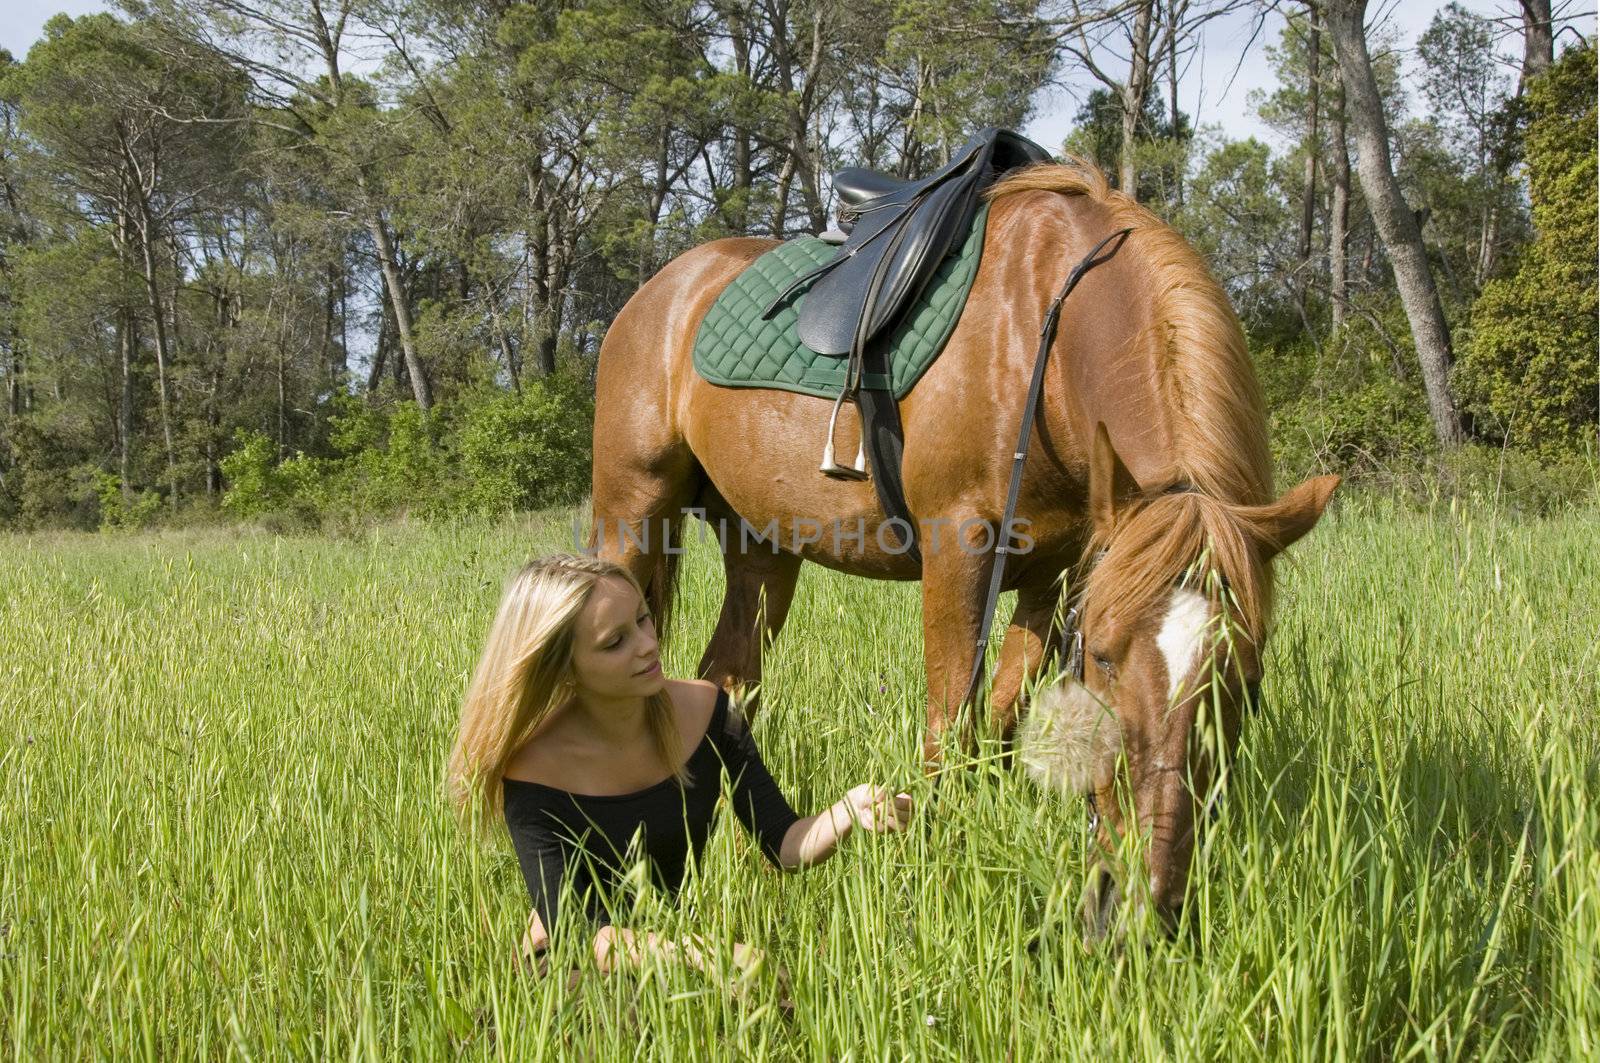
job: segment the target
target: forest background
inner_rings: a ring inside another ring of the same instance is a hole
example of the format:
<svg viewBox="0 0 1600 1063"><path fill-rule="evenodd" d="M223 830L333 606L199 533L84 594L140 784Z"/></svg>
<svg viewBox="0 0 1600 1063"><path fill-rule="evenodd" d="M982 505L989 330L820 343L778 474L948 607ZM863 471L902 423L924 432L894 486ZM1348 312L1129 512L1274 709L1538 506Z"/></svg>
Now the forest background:
<svg viewBox="0 0 1600 1063"><path fill-rule="evenodd" d="M243 520L334 529L404 514L437 518L569 504L587 492L596 357L606 325L638 286L679 252L722 235L792 236L829 227L832 173L846 164L924 175L981 125L1021 128L1067 79L1093 79L1059 152L1086 155L1200 247L1234 299L1268 396L1275 458L1285 480L1329 469L1404 495L1464 494L1539 513L1596 496L1597 353L1595 13L1571 1L1519 0L1500 16L1446 4L1410 50L1362 2L1233 0L489 0L120 0L119 13L53 17L24 58L0 51L0 528L129 527ZM1239 62L1270 65L1277 83L1250 102L1288 151L1189 120L1177 87L1209 24L1245 13L1261 31Z"/></svg>

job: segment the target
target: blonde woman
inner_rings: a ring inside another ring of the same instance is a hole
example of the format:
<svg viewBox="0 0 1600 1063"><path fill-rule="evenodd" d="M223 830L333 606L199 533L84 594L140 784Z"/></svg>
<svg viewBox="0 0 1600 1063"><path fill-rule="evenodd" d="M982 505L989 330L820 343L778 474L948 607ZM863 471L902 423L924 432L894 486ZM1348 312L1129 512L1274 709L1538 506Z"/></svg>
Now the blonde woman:
<svg viewBox="0 0 1600 1063"><path fill-rule="evenodd" d="M652 618L639 584L625 568L596 558L559 554L529 563L513 576L505 591L464 700L448 771L449 793L465 824L481 833L492 833L503 817L518 857L534 908L522 946L528 960L544 952L561 916L556 905L568 878L594 924L593 953L602 972L622 958L636 962L647 953L677 955L704 967L701 940L671 941L641 930L610 925L603 900L621 878L623 857L638 830L656 884L675 894L689 859L699 855L712 826L724 770L728 773L734 812L775 866L794 870L824 861L853 829L893 831L903 828L912 809L909 796L864 783L815 816L798 817L768 772L744 723L722 689L706 681L665 678ZM741 945L732 959L741 968L752 965L760 953Z"/></svg>

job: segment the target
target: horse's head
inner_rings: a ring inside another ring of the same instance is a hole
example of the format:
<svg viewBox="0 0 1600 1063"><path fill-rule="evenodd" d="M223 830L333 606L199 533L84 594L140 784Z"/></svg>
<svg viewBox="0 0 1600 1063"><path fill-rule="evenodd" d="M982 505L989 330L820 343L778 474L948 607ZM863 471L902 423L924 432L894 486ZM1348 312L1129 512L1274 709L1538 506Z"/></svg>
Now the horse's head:
<svg viewBox="0 0 1600 1063"><path fill-rule="evenodd" d="M1263 639L1271 602L1270 559L1315 526L1339 480L1335 475L1308 480L1267 505L1230 505L1178 483L1155 492L1143 492L1116 454L1102 425L1097 432L1090 472L1091 562L1078 612L1083 650L1081 682L1073 675L1036 696L1022 735L1022 759L1039 782L1089 795L1096 813L1102 861L1092 873L1083 913L1089 935L1102 936L1125 895L1134 909L1148 904L1170 929L1175 926L1188 881L1191 858L1206 809L1219 794L1238 738L1242 716L1261 679ZM1142 838L1141 874L1117 873L1119 842L1132 826Z"/></svg>

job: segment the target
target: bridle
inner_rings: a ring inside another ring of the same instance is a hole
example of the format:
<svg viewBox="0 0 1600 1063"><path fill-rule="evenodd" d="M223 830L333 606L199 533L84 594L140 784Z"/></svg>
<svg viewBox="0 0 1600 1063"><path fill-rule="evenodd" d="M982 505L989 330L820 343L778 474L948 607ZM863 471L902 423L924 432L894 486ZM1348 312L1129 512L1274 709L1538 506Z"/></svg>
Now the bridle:
<svg viewBox="0 0 1600 1063"><path fill-rule="evenodd" d="M1087 590L1088 575L1105 555L1105 550L1100 550L1081 577L1076 600L1066 611L1062 625L1062 643L1066 652L1062 673L1081 685L1086 677L1085 635L1082 628L1083 598ZM1260 678L1245 680L1246 711L1253 715L1261 710ZM1097 806L1095 794L1091 789L1085 796L1087 807L1087 833L1093 835L1097 832L1101 819ZM1187 485L1175 485L1164 493L1179 493L1184 490L1193 490ZM1225 589L1228 583L1225 575L1220 578Z"/></svg>
<svg viewBox="0 0 1600 1063"><path fill-rule="evenodd" d="M1010 531L1020 492L1021 477L1041 391L1049 350L1058 326L1063 302L1089 270L1110 260L1122 247L1134 230L1131 226L1110 234L1093 247L1075 266L1048 309L1040 330L1040 343L1024 407L1009 482L1003 518L997 535L989 585L974 649L974 660L963 704L973 704L982 681L988 643L1010 547ZM1063 640L1069 647L1064 671L1081 684L1085 676L1084 636L1081 627L1082 604L1081 599L1069 608L1063 623ZM1090 834L1099 829L1100 819L1093 792L1087 795ZM1259 705L1259 681L1247 682L1249 707ZM1178 493L1196 489L1189 483L1176 483L1162 493ZM1103 558L1103 550L1090 566L1090 571ZM1087 585L1087 571L1082 582Z"/></svg>

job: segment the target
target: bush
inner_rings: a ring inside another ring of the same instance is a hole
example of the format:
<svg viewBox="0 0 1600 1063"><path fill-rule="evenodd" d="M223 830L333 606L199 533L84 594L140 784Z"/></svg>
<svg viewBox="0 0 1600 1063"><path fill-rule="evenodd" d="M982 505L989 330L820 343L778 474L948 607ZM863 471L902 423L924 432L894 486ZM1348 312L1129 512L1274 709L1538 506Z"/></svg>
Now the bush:
<svg viewBox="0 0 1600 1063"><path fill-rule="evenodd" d="M1571 50L1528 86L1527 105L1531 115L1525 148L1536 237L1524 252L1514 275L1488 283L1472 309L1472 330L1454 374L1455 382L1484 434L1552 456L1592 443L1599 411L1597 370L1597 248L1596 53L1593 41Z"/></svg>
<svg viewBox="0 0 1600 1063"><path fill-rule="evenodd" d="M229 484L223 507L237 517L347 530L371 521L409 514L426 519L533 509L567 503L581 497L589 484L593 402L588 383L575 373L565 372L525 383L520 394L492 393L426 414L410 401L379 410L356 396L339 396L329 420L333 457L294 456L278 463L274 442L259 432L239 431L236 447L220 464Z"/></svg>
<svg viewBox="0 0 1600 1063"><path fill-rule="evenodd" d="M103 471L104 458L94 451L92 428L79 411L51 411L49 415L25 414L8 422L12 464L6 471L0 509L7 522L21 528L67 527L91 531L102 524L97 476Z"/></svg>
<svg viewBox="0 0 1600 1063"><path fill-rule="evenodd" d="M1570 453L1545 457L1518 450L1469 444L1445 454L1440 464L1438 483L1443 492L1503 509L1515 515L1547 515L1568 506L1600 501L1600 468L1594 453Z"/></svg>
<svg viewBox="0 0 1600 1063"><path fill-rule="evenodd" d="M149 526L163 505L160 494L148 488L130 498L124 497L121 478L103 471L96 471L92 477L100 508L102 530L133 530Z"/></svg>
<svg viewBox="0 0 1600 1063"><path fill-rule="evenodd" d="M1320 473L1337 472L1348 477L1389 476L1394 469L1427 463L1437 450L1420 381L1397 375L1385 340L1365 322L1354 322L1322 351L1303 339L1260 345L1255 356L1269 411L1269 436L1277 478L1287 484Z"/></svg>
<svg viewBox="0 0 1600 1063"><path fill-rule="evenodd" d="M572 375L562 374L524 384L521 395L502 395L476 405L467 411L458 441L463 507L471 512L488 513L539 508L571 502L585 492L590 479L593 400L585 384Z"/></svg>
<svg viewBox="0 0 1600 1063"><path fill-rule="evenodd" d="M221 459L219 466L229 485L222 498L222 509L236 517L247 519L275 518L274 523L313 526L320 522L321 502L325 499L325 463L300 454L280 463L275 460L277 446L269 437L258 431L240 429L235 432L236 449Z"/></svg>

